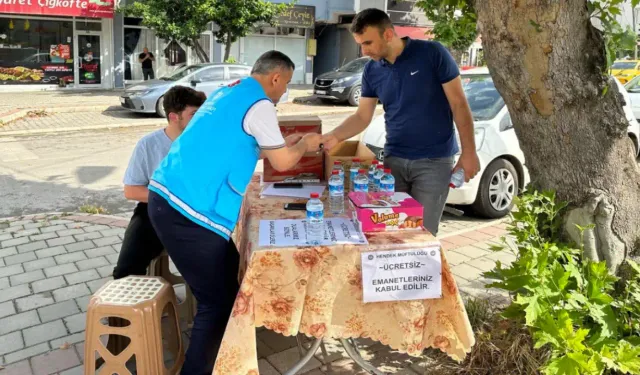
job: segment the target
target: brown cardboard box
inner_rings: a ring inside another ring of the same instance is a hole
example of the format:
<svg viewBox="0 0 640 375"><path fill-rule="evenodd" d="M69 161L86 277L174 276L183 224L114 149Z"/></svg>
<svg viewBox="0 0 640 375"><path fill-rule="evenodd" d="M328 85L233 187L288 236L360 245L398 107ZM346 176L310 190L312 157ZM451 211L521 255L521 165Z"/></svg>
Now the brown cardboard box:
<svg viewBox="0 0 640 375"><path fill-rule="evenodd" d="M350 181L349 172L352 162L354 158L359 158L363 168L368 169L372 162L375 158L375 154L363 143L358 141L344 141L339 144L330 150L325 151L325 179L328 180L330 176L333 167L334 161L341 161L343 166L345 169L345 186L349 186Z"/></svg>
<svg viewBox="0 0 640 375"><path fill-rule="evenodd" d="M291 177L317 178L324 181L324 152L316 153L314 152L305 154L295 167L287 171L281 172L276 171L271 165L267 159L264 160L264 174L263 178L265 182L271 182L282 181ZM322 134L322 120L317 116L303 116L296 115L292 116L279 116L279 125L283 137L296 133L315 133Z"/></svg>

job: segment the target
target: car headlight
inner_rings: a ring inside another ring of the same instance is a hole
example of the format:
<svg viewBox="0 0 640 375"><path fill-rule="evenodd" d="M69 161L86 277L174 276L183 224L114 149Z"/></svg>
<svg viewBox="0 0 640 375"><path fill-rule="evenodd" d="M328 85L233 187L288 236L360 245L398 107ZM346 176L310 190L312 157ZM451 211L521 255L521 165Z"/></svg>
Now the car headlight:
<svg viewBox="0 0 640 375"><path fill-rule="evenodd" d="M132 93L130 96L133 97L139 97L144 96L154 91L154 89L150 89L148 90L140 91Z"/></svg>
<svg viewBox="0 0 640 375"><path fill-rule="evenodd" d="M332 85L338 85L343 83L349 80L349 78L340 78L338 79L334 81L333 81Z"/></svg>

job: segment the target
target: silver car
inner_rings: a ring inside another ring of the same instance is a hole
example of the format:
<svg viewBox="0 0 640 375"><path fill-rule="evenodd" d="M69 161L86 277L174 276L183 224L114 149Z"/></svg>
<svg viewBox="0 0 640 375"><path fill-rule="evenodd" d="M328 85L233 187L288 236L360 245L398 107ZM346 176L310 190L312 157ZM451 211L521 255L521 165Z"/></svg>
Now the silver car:
<svg viewBox="0 0 640 375"><path fill-rule="evenodd" d="M250 74L251 67L239 64L217 63L209 63L184 66L165 77L140 83L128 88L120 98L122 107L135 112L146 113L156 113L162 117L166 117L163 105L164 94L172 87L176 85L188 86L203 92L208 96L218 89Z"/></svg>

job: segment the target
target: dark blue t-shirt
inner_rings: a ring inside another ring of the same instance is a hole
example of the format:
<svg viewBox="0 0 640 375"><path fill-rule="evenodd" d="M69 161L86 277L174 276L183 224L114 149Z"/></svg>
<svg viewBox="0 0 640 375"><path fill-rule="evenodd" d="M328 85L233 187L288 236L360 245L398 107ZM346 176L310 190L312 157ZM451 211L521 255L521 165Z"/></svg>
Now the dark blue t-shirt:
<svg viewBox="0 0 640 375"><path fill-rule="evenodd" d="M385 156L394 156L412 160L424 158L435 158L452 156L457 153L458 147L455 135L452 112L444 91L442 85L456 78L460 74L457 65L448 51L442 44L432 41L412 40L408 38L403 38L406 42L405 48L393 64L383 60L377 61L371 60L365 67L362 80L362 97L379 98L385 110L386 134Z"/></svg>

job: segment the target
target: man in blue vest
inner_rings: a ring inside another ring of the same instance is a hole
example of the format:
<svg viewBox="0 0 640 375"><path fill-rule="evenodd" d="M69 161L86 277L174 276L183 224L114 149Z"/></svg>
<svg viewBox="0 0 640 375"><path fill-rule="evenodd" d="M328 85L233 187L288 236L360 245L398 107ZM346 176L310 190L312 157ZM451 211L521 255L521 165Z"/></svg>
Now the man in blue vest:
<svg viewBox="0 0 640 375"><path fill-rule="evenodd" d="M239 287L237 279L239 255L230 237L237 221L244 193L252 177L259 158L266 157L276 170L283 171L294 167L305 152L318 151L321 138L320 134L293 135L285 140L280 132L274 103L284 94L293 74L294 64L286 55L276 51L268 51L257 60L250 76L213 93L197 111L186 130L173 143L168 154L154 173L149 184L149 215L153 226L171 258L191 289L197 301L197 308L190 343L182 370L183 375L210 375Z"/></svg>
<svg viewBox="0 0 640 375"><path fill-rule="evenodd" d="M339 142L350 138L365 130L371 122L378 99L383 104L385 112L386 132L386 142L384 152L384 163L386 168L390 168L396 182L396 191L407 192L424 206L424 227L435 235L438 231L439 223L448 195L452 171L463 169L466 183L478 173L480 166L475 145L473 118L463 90L457 64L443 45L434 41L412 40L398 36L389 17L384 11L370 8L362 11L354 18L351 28L355 41L361 46L363 54L372 58L365 67L362 78L362 93L356 113L348 118L338 127L324 137L322 142L325 149L331 149ZM460 136L462 150L458 162L454 167L454 156L458 151L454 128L454 119Z"/></svg>

